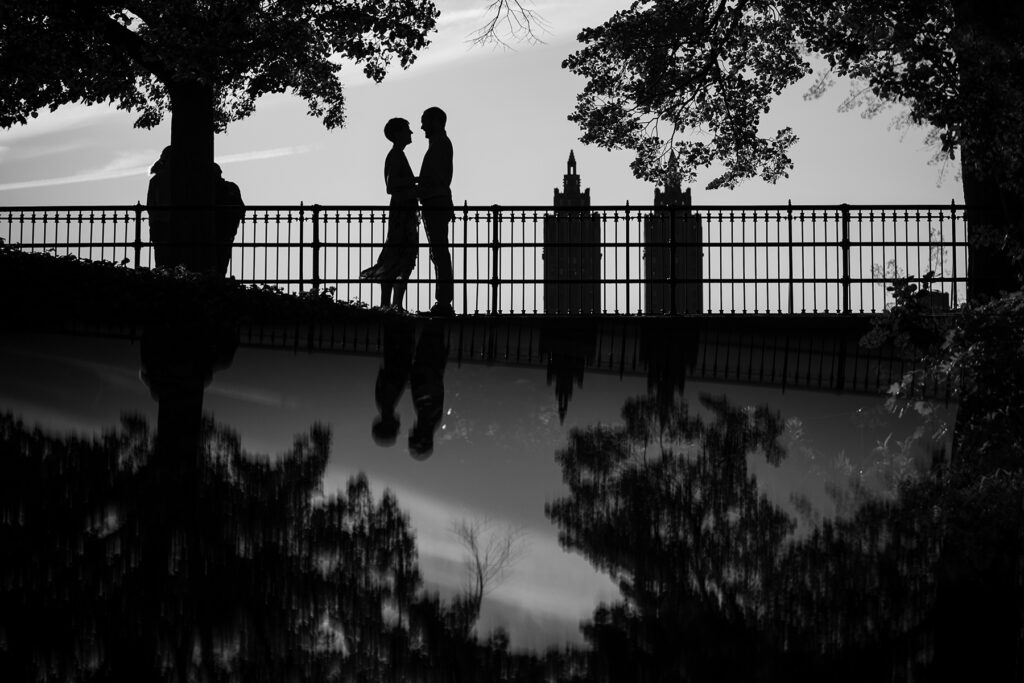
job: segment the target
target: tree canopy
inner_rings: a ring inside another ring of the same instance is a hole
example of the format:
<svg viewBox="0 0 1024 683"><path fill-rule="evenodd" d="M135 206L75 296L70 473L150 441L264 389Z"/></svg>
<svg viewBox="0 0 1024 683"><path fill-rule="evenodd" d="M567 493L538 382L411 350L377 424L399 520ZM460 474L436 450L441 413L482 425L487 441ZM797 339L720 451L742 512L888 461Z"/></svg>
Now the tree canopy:
<svg viewBox="0 0 1024 683"><path fill-rule="evenodd" d="M973 3L957 0L639 0L598 27L585 29L577 36L583 46L562 64L588 81L570 118L583 128L583 141L636 152L632 168L638 178L663 181L669 152L675 150L682 175L692 183L698 169L720 162L724 168L708 187L732 187L753 176L774 183L794 166L788 152L798 139L792 127L763 132L761 118L783 90L811 73L815 56L828 64L828 72L862 81L878 99L906 106L912 121L938 128L945 153L963 150L965 182L976 173L1012 193L1024 192L1021 161L1024 135L1024 10L999 3Z"/></svg>
<svg viewBox="0 0 1024 683"><path fill-rule="evenodd" d="M251 114L260 95L291 91L306 100L311 114L321 118L329 128L344 123L344 99L339 79L343 58L359 63L367 77L380 82L389 63L411 64L433 28L438 13L431 0L350 1L330 3L295 1L252 2L248 0L165 2L140 0L63 3L51 0L29 3L5 0L0 3L0 60L4 64L5 87L0 96L0 126L24 123L40 109L75 102L94 104L109 102L140 115L135 124L152 128L172 107L174 85L198 81L213 89L216 128Z"/></svg>

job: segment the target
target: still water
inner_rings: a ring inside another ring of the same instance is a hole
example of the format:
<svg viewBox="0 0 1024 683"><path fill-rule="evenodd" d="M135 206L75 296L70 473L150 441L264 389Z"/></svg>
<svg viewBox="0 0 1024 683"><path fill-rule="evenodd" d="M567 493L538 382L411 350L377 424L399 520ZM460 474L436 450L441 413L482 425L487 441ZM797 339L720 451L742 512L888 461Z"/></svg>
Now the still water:
<svg viewBox="0 0 1024 683"><path fill-rule="evenodd" d="M889 377L868 361L832 358L830 347L788 338L786 361L802 371L765 375L765 340L666 334L637 345L628 330L609 343L602 334L528 329L482 362L460 324L399 318L355 332L346 348L315 352L234 331L149 329L132 337L22 333L0 336L3 488L0 661L12 680L688 680L932 678L963 586L943 584L941 536L929 496L929 470L948 455L955 408L933 395L898 415L885 404ZM874 380L834 391L837 362Z"/></svg>

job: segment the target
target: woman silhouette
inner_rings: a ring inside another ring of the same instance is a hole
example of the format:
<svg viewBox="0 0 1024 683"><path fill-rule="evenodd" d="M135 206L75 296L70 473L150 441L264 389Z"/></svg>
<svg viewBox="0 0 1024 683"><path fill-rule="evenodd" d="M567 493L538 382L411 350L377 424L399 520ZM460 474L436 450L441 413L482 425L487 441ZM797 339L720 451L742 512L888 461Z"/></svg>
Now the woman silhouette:
<svg viewBox="0 0 1024 683"><path fill-rule="evenodd" d="M379 282L381 287L381 306L402 309L408 280L416 261L419 241L418 230L419 221L415 178L404 152L412 138L409 122L401 118L393 118L386 123L384 130L385 136L393 145L385 160L385 179L387 192L391 195L388 228L384 245L375 265L362 271L360 275L361 279Z"/></svg>

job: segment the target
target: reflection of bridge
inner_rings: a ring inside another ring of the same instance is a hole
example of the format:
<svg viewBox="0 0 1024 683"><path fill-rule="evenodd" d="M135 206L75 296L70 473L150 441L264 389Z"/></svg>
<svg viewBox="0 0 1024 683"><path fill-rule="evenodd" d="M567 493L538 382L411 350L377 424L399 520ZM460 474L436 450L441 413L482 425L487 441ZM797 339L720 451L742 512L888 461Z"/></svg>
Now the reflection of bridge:
<svg viewBox="0 0 1024 683"><path fill-rule="evenodd" d="M564 302L578 302L582 313L634 314L699 312L721 314L858 313L880 311L893 300L884 287L895 277L935 272L934 286L952 308L964 300L967 267L966 216L962 206L624 206L580 208L578 217L560 206L460 207L450 233L456 277L456 311L468 314L544 314L548 288L565 292ZM374 303L378 287L358 280L359 271L373 262L386 235L387 207L315 206L249 206L233 248L230 274L241 282L279 286L293 292L332 288L337 299ZM0 208L0 238L14 247L150 267L153 261L146 206ZM411 309L427 309L431 302L432 276L427 249L423 244L407 302ZM545 226L557 228L567 222L562 241L554 242Z"/></svg>
<svg viewBox="0 0 1024 683"><path fill-rule="evenodd" d="M584 371L647 376L652 386L681 388L687 379L837 392L879 393L915 366L889 349L864 349L858 341L870 328L869 316L806 316L596 317L577 319L563 317L477 316L455 318L447 324L448 362L545 368L556 389L571 394L573 383L580 384ZM261 326L242 330L241 345L307 352L379 355L383 348L384 325L368 321L354 324L318 326ZM946 395L947 387L928 387L929 396Z"/></svg>

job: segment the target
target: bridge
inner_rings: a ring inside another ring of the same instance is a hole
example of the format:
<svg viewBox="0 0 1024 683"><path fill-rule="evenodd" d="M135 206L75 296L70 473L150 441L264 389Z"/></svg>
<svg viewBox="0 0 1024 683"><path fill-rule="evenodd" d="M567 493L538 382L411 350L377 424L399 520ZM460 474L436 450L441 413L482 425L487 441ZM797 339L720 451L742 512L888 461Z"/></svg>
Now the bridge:
<svg viewBox="0 0 1024 683"><path fill-rule="evenodd" d="M893 303L887 288L896 278L934 273L931 295L937 309L955 309L966 296L968 217L962 205L941 205L599 206L458 206L450 234L456 280L455 310L462 315L760 315L876 313ZM280 287L289 292L330 291L337 300L379 303L377 285L358 280L359 271L373 264L387 234L388 206L328 206L301 204L297 206L248 206L232 249L228 275L243 283ZM154 262L147 205L0 207L0 238L14 248L121 263L131 268L150 268ZM412 310L429 309L434 278L426 243L422 243L405 304Z"/></svg>

